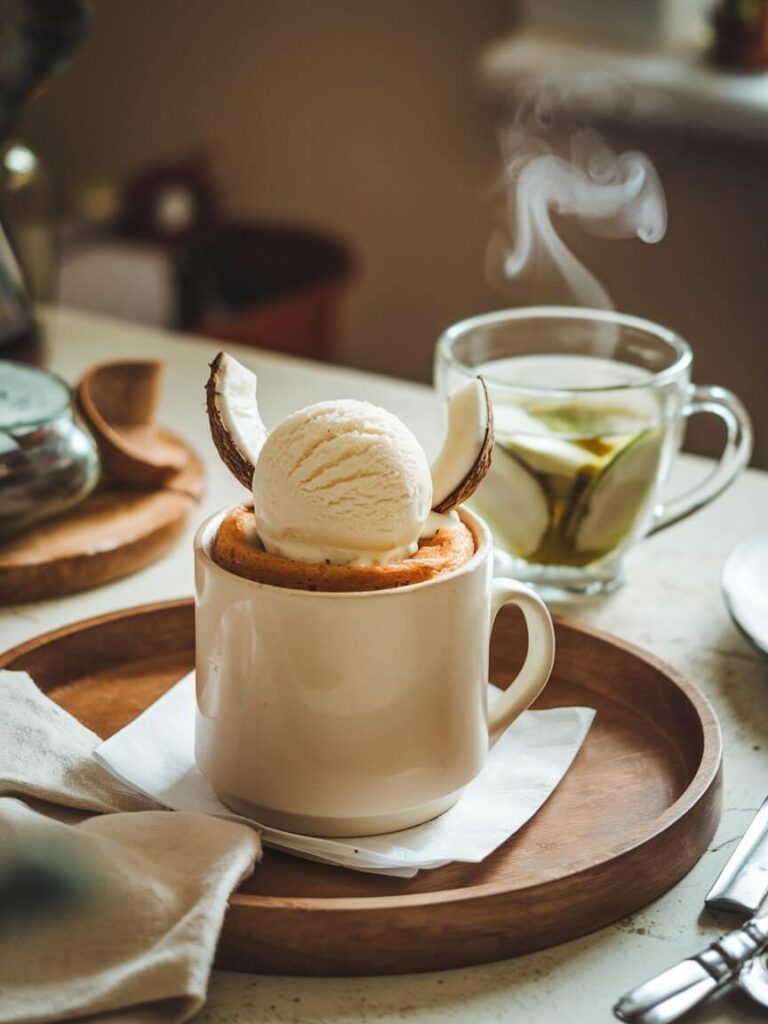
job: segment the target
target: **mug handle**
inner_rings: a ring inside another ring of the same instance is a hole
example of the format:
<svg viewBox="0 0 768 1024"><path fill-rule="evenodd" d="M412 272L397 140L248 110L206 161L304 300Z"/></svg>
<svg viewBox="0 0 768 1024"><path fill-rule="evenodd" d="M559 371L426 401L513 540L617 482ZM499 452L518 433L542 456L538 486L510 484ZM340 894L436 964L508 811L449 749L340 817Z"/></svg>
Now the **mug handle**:
<svg viewBox="0 0 768 1024"><path fill-rule="evenodd" d="M687 400L680 414L686 419L693 415L704 413L714 414L722 419L726 427L726 441L719 460L713 470L697 485L676 498L655 507L649 533L654 533L684 518L710 502L721 493L748 462L752 451L753 432L749 415L740 400L730 391L722 387L689 385Z"/></svg>
<svg viewBox="0 0 768 1024"><path fill-rule="evenodd" d="M555 644L553 623L545 604L530 588L514 581L495 578L492 582L491 609L491 630L501 608L510 602L522 610L526 625L528 638L528 650L523 666L508 688L490 705L488 717L491 745L517 717L533 703L548 681L554 660Z"/></svg>

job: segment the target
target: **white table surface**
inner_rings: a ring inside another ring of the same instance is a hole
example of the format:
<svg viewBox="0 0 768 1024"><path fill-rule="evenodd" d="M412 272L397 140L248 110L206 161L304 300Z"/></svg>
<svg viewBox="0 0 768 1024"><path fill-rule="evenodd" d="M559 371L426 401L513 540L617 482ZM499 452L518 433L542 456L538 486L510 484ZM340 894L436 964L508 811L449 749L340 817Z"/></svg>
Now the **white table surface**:
<svg viewBox="0 0 768 1024"><path fill-rule="evenodd" d="M704 895L768 790L768 663L745 642L727 617L718 586L724 558L739 541L768 524L768 472L749 471L721 498L695 516L642 543L628 559L628 583L612 597L567 608L567 612L653 651L693 679L712 701L723 730L725 795L722 821L710 848L687 876L651 905L613 926L552 949L500 963L424 975L372 978L311 979L270 977L214 971L207 1004L197 1019L202 1024L241 1024L266 1021L287 1024L341 1024L402 1022L467 1024L611 1021L612 1002L630 987L703 946L739 922L724 914L715 919L703 910ZM3 650L47 630L94 615L150 601L191 595L193 583L191 541L196 524L214 510L242 499L243 491L219 462L208 435L203 386L216 343L64 310L45 314L51 367L72 383L91 363L118 357L160 358L167 364L161 419L186 437L204 457L209 471L208 490L181 543L160 562L127 579L73 597L4 609L0 618L0 646ZM259 374L259 404L268 427L293 410L317 400L346 397L372 400L402 417L433 455L443 431L439 405L425 386L228 346ZM738 993L697 1012L694 1021L765 1021L765 1015ZM705 461L683 456L673 473L673 488L684 486L707 469Z"/></svg>

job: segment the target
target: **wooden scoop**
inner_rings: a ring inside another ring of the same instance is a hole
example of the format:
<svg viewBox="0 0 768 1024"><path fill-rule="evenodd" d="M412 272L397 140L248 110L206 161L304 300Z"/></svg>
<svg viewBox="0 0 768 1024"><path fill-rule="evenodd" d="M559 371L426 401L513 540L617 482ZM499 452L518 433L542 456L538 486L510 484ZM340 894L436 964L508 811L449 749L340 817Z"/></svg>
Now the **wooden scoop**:
<svg viewBox="0 0 768 1024"><path fill-rule="evenodd" d="M155 417L162 384L163 364L155 361L122 361L99 364L86 371L76 388L77 404L97 443L104 473L113 481L148 486L159 486L186 465L190 457L189 450L157 425Z"/></svg>

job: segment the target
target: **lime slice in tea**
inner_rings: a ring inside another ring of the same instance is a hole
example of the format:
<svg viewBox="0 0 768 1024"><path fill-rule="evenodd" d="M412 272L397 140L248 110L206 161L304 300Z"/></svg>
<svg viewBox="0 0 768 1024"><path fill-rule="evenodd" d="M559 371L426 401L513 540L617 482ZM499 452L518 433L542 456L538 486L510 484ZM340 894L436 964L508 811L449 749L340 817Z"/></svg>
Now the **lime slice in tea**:
<svg viewBox="0 0 768 1024"><path fill-rule="evenodd" d="M594 463L595 468L600 465L599 456L589 451L581 444L573 442L559 436L542 421L519 406L513 405L497 405L494 409L495 425L498 442L514 450L515 455L534 472L568 477L572 477L586 465Z"/></svg>
<svg viewBox="0 0 768 1024"><path fill-rule="evenodd" d="M632 530L645 507L655 482L664 436L662 429L653 429L641 432L620 448L588 485L570 512L564 529L566 541L579 552L592 551L604 554L615 548Z"/></svg>
<svg viewBox="0 0 768 1024"><path fill-rule="evenodd" d="M513 455L497 444L493 453L491 468L471 500L472 506L488 523L498 544L524 557L536 550L548 528L550 516L550 504L548 496L542 485Z"/></svg>

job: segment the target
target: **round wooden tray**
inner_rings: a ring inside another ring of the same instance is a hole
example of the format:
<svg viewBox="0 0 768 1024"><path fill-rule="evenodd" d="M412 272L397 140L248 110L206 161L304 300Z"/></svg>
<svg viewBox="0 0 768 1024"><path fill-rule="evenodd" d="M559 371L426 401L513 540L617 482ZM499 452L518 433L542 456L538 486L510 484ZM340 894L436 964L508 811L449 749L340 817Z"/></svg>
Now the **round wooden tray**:
<svg viewBox="0 0 768 1024"><path fill-rule="evenodd" d="M481 865L453 864L406 880L365 874L308 862L269 849L254 874L231 899L216 958L219 966L256 972L307 975L382 974L433 970L492 961L536 950L592 931L635 910L669 888L689 870L703 852L718 826L721 799L719 726L710 705L693 684L656 659L620 641L571 621L556 619L557 655L552 680L536 706L585 705L597 708L594 723L569 773L535 817ZM125 725L194 665L193 605L189 600L136 608L66 627L0 655L0 666L26 670L53 699L105 738ZM523 636L519 613L511 607L500 613L492 640L491 677L503 687L516 673Z"/></svg>
<svg viewBox="0 0 768 1024"><path fill-rule="evenodd" d="M189 446L170 432L161 430L159 438L188 454L188 462L161 487L115 486L100 487L73 510L55 519L44 522L17 538L0 545L0 605L48 599L95 587L135 572L161 557L176 541L184 529L187 516L203 493L205 472L202 462Z"/></svg>

